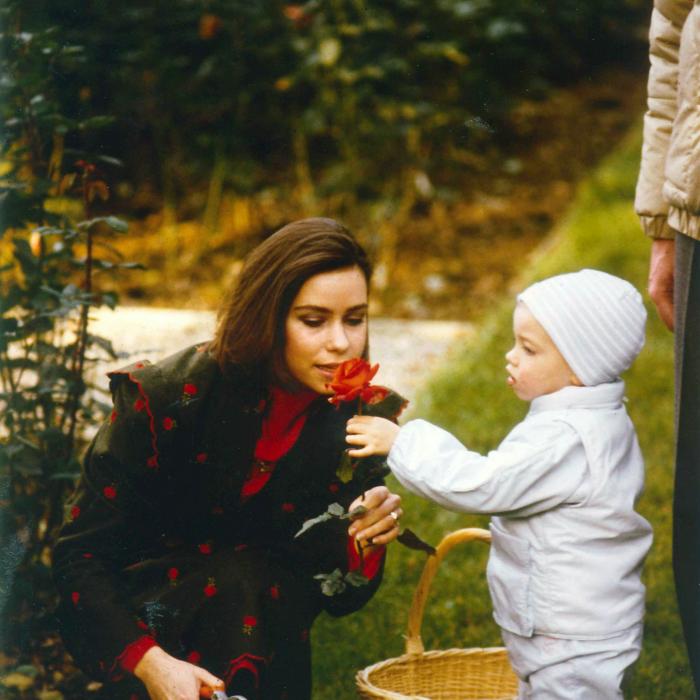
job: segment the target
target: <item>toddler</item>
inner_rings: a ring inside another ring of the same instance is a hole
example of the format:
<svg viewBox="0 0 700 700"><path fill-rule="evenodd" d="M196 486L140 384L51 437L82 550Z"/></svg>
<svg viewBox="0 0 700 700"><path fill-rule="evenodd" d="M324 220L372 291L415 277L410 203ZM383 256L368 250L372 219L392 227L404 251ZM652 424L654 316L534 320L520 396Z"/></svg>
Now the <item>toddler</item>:
<svg viewBox="0 0 700 700"><path fill-rule="evenodd" d="M513 320L514 344L506 356L507 381L518 398L531 402L529 412L496 449L483 456L468 449L451 434L423 420L412 420L402 427L384 419L358 415L348 422L349 455L357 457L386 453L393 473L406 488L454 511L491 514L492 540L487 575L495 616L520 683L520 699L605 700L622 697L621 684L625 670L638 658L641 646L645 588L639 576L652 539L650 524L634 510L643 485L644 465L633 426L624 407L624 383L618 376L631 365L643 346L646 312L639 294L628 282L600 271L586 270L560 275L532 285L518 296Z"/></svg>

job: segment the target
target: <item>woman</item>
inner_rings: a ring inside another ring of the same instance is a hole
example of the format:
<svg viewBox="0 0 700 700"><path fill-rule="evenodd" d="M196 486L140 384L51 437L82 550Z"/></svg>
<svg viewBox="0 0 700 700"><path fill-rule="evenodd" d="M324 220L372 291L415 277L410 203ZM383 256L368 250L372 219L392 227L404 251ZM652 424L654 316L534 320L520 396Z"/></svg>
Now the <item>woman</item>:
<svg viewBox="0 0 700 700"><path fill-rule="evenodd" d="M339 362L367 354L367 307L370 267L363 250L345 228L332 220L315 218L295 222L279 230L252 252L228 301L221 310L214 342L185 350L157 364L138 363L110 375L115 409L87 451L82 478L53 553L54 577L62 599L57 616L67 646L83 671L104 681L112 697L195 700L207 688L221 688L247 698L310 698L309 627L321 610L340 616L362 608L379 586L386 544L397 536L400 499L377 481L361 484L336 476L343 455L345 424L355 406L335 408L328 403L329 383ZM295 536L305 521L325 511L335 501L350 511L361 503L369 512L349 525L334 518ZM323 595L319 576L337 571L363 573L366 585L347 585L334 596Z"/></svg>

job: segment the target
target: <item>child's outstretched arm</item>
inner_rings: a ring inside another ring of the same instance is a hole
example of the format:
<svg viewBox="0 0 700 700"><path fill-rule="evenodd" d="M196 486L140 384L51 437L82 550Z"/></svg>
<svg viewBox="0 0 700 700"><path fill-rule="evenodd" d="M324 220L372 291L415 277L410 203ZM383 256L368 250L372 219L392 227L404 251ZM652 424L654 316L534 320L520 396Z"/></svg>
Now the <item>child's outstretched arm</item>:
<svg viewBox="0 0 700 700"><path fill-rule="evenodd" d="M384 418L368 416L355 416L347 422L347 443L356 447L348 450L348 454L352 457L360 458L372 455L385 455L389 453L399 431L399 426L393 422Z"/></svg>

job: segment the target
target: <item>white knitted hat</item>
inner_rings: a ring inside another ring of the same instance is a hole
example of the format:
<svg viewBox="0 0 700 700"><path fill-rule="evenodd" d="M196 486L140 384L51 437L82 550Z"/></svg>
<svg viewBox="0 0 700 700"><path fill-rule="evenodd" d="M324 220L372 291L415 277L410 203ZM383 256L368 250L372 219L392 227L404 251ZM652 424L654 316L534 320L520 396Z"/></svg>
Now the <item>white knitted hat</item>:
<svg viewBox="0 0 700 700"><path fill-rule="evenodd" d="M589 386L613 381L630 366L643 347L647 314L640 294L629 282L598 270L584 269L578 272L559 275L534 284L518 295L517 299L525 304L534 317L544 328L572 370L585 386Z"/></svg>

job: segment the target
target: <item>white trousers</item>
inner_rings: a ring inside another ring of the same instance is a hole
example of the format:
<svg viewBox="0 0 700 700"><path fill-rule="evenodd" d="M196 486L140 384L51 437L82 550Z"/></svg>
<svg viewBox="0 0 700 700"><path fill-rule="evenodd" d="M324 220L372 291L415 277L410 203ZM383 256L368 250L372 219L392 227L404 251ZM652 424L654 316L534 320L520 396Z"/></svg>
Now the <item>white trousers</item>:
<svg viewBox="0 0 700 700"><path fill-rule="evenodd" d="M519 700L623 700L621 686L626 670L638 659L641 649L643 626L641 623L621 633L607 639L595 640L571 640L539 635L527 638L501 630L510 660L520 680Z"/></svg>

